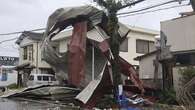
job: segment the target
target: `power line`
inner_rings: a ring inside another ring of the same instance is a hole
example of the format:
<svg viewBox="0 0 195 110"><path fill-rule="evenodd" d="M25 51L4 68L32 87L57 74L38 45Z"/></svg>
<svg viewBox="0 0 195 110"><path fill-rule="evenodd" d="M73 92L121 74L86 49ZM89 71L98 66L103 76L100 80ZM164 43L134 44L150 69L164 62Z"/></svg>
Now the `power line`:
<svg viewBox="0 0 195 110"><path fill-rule="evenodd" d="M10 35L23 33L25 31L19 31L15 32L5 33L0 34L0 36L3 36ZM47 29L45 28L37 28L39 29L25 30L28 31L35 31L33 32L37 31L41 31ZM73 27L70 26L65 29L71 29Z"/></svg>
<svg viewBox="0 0 195 110"><path fill-rule="evenodd" d="M5 43L3 42L8 42L14 40L15 40L19 37L15 37L15 38L8 39L1 41L0 40L0 44Z"/></svg>
<svg viewBox="0 0 195 110"><path fill-rule="evenodd" d="M128 3L125 5L119 8L119 10L125 8L129 6L136 5L134 4L140 3L146 0L138 0L131 3Z"/></svg>
<svg viewBox="0 0 195 110"><path fill-rule="evenodd" d="M172 8L176 8L185 6L189 6L189 4L184 4L184 5L170 6L171 7L162 8L154 10L146 11L138 13L132 14L130 14L118 16L119 18L124 17L133 16L143 14L154 12L165 10L172 9Z"/></svg>
<svg viewBox="0 0 195 110"><path fill-rule="evenodd" d="M187 1L185 0L172 0L167 2L166 2L155 5L148 7L147 7L137 10L134 11L121 13L120 13L116 15L120 15L134 13L147 10L153 8L167 4L180 1ZM25 31L19 31L17 32L4 33L0 34L0 36L4 36L8 35L19 34ZM27 30L30 31L38 31L45 30L45 28L37 28L39 29ZM141 2L143 0L138 1L140 0L137 1Z"/></svg>
<svg viewBox="0 0 195 110"><path fill-rule="evenodd" d="M162 8L154 10L146 11L138 13L132 14L130 14L118 16L119 18L124 17L133 16L143 14L155 12L159 11L166 10L170 9L175 8L186 6L189 6L189 4L184 4L182 5L172 6L164 8ZM14 40L18 38L19 37L15 37L15 38L8 39L1 41L0 40L0 44L6 42ZM39 31L45 29L43 28L39 29L29 30L31 31ZM14 33L15 35L16 32L13 32L13 33L9 33L3 35L10 35ZM19 34L17 33L22 33L23 31L19 32L16 33ZM1 33L0 35L2 35Z"/></svg>
<svg viewBox="0 0 195 110"><path fill-rule="evenodd" d="M123 17L132 16L140 14L143 14L153 12L164 10L165 10L169 9L183 6L188 6L186 4L184 5L177 6L173 6L165 8L157 9L158 10L145 11L145 10L151 9L157 7L171 3L176 2L178 2L178 0L173 0L166 2L155 5L148 7L147 7L137 10L129 12L119 13L118 15L128 14L129 15L120 16L118 17ZM0 36L11 35L15 34L19 34L25 31L19 31L17 32L6 33L0 34ZM0 44L6 42L14 40L18 38L19 37L16 37L14 38L1 41L0 40ZM45 30L45 28L38 28L40 29L27 30L30 31L38 31ZM131 13L135 13L136 14L129 14ZM141 12L139 11L144 11L146 12ZM184 0L179 0L182 1L186 1ZM136 13L138 12L140 12L140 13Z"/></svg>
<svg viewBox="0 0 195 110"><path fill-rule="evenodd" d="M116 15L120 15L127 14L134 13L147 10L161 6L172 3L177 2L179 1L177 0L172 0L167 2L166 2L154 5L153 6L145 7L141 9L133 11L127 12L119 13ZM183 1L187 1L185 0L180 0Z"/></svg>
<svg viewBox="0 0 195 110"><path fill-rule="evenodd" d="M0 36L10 35L23 33L25 31L19 31L17 32L13 32L0 34ZM45 30L45 28L37 28L39 29L27 30L28 31L38 31Z"/></svg>

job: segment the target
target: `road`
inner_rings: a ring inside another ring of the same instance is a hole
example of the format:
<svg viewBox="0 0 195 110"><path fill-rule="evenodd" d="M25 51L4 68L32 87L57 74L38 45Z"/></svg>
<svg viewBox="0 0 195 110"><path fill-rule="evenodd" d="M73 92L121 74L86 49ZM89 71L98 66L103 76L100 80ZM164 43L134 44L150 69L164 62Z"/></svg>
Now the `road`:
<svg viewBox="0 0 195 110"><path fill-rule="evenodd" d="M0 110L76 110L80 109L77 107L71 107L70 105L66 105L58 102L50 102L46 101L34 100L24 99L20 98L14 99L4 99L0 98Z"/></svg>

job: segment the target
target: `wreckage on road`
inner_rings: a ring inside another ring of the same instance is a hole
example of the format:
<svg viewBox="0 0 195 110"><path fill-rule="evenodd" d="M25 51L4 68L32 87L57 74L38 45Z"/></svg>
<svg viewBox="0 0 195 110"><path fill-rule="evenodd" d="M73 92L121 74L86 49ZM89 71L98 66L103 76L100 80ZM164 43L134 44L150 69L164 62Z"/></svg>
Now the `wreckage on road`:
<svg viewBox="0 0 195 110"><path fill-rule="evenodd" d="M112 94L113 86L112 63L115 59L111 51L109 43L110 38L107 34L105 25L108 19L106 15L103 11L91 6L82 6L78 7L61 8L57 10L49 17L41 48L42 48L42 59L49 63L55 71L57 78L60 82L62 84L68 85L75 88L62 87L48 86L42 86L24 89L20 91L12 93L5 97L15 97L26 96L29 98L36 96L39 96L46 99L48 95L57 96L59 89L64 96L57 100L64 100L71 95L75 103L76 104L82 107L91 109L97 105L102 100L106 94ZM131 86L127 85L121 86L120 94L118 98L121 104L123 101L129 105L133 104L135 105L144 104L142 103L152 104L147 98L140 95L136 95L136 97L133 96L136 94L142 94L148 90L144 88L143 82L138 78L136 71L133 66L123 59L124 58L119 57L120 73L130 78L132 84ZM67 51L63 53L61 53L54 48L55 40L54 42L55 37L58 37L58 34L63 34L64 30L71 25L73 28ZM126 30L123 28L123 24L119 23L119 31L118 33L120 37L119 41L122 43L125 39L130 30ZM96 33L95 35L90 33L92 32ZM94 53L97 56L94 59Z"/></svg>
<svg viewBox="0 0 195 110"><path fill-rule="evenodd" d="M83 89L75 98L79 101L81 106L91 108L95 106L97 101L101 99L106 93L111 93L113 85L112 71L112 67L111 62L115 60L113 56L109 45L109 41L110 37L106 33L106 29L105 23L106 25L108 19L106 15L103 11L91 6L82 6L78 7L61 8L55 11L49 18L47 24L46 31L44 34L44 38L42 46L43 59L52 66L56 73L57 78L63 83L64 80L67 80L69 85L73 85L75 87ZM140 90L140 93L144 93L144 89L142 81L138 77L136 72L133 66L120 57L119 60L120 69L120 73L130 78L131 82L133 82L134 86ZM67 52L60 53L53 48L52 45L54 43L53 39L65 29L69 26L73 26L73 29ZM122 43L130 30L122 30L122 24L118 24L119 26L119 30L118 34L121 36L119 40ZM92 52L89 50L93 48L95 50L98 57L94 60L99 63L94 64L94 61L91 61L90 57ZM98 35L92 36L87 35L93 30ZM93 69L95 64L95 72ZM92 67L92 71L90 71ZM109 88L111 89L104 89Z"/></svg>

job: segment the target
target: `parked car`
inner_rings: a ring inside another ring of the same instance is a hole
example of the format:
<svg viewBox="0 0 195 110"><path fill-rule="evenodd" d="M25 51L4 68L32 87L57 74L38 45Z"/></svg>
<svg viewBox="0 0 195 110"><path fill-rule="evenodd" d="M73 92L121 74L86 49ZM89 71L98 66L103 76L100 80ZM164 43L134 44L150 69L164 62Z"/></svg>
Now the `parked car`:
<svg viewBox="0 0 195 110"><path fill-rule="evenodd" d="M48 74L31 74L29 77L29 79L27 83L27 86L42 85L58 85L59 83L59 81L57 81L54 75Z"/></svg>

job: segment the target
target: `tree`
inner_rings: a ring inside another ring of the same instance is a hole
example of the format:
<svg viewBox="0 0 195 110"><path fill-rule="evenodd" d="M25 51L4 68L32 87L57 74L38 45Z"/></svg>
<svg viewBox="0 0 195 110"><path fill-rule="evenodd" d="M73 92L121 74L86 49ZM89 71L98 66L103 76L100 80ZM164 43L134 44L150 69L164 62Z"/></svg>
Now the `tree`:
<svg viewBox="0 0 195 110"><path fill-rule="evenodd" d="M146 0L143 0L110 0L95 0L98 4L106 9L108 17L108 21L106 25L106 30L107 34L111 37L110 42L110 47L114 57L114 61L110 62L112 63L112 69L114 88L114 92L115 98L118 91L118 85L122 84L122 82L120 72L119 60L119 49L121 36L120 38L118 31L119 30L117 14L118 11L124 8L129 7L136 4Z"/></svg>
<svg viewBox="0 0 195 110"><path fill-rule="evenodd" d="M195 10L195 0L190 0L191 5L193 9L194 12Z"/></svg>

